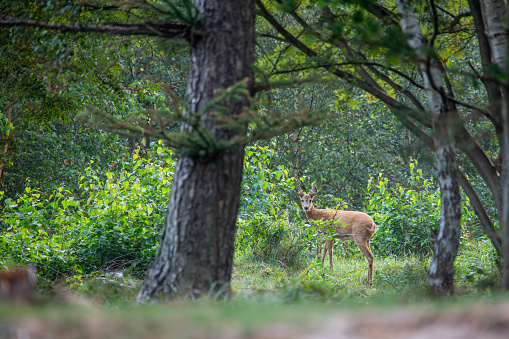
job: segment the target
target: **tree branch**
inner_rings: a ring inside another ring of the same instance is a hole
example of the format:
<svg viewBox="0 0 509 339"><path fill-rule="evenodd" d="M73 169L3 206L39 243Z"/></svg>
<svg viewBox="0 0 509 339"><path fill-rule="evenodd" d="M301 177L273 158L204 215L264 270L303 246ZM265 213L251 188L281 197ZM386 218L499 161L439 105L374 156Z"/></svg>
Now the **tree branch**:
<svg viewBox="0 0 509 339"><path fill-rule="evenodd" d="M116 22L110 22L104 25L82 24L75 25L63 24L55 24L23 19L7 19L5 20L0 20L0 26L8 26L6 27L21 26L36 27L65 32L71 32L75 33L82 32L93 32L110 35L135 35L158 36L168 38L187 38L190 34L190 26L162 21L157 22L148 20L140 23L136 23L128 24Z"/></svg>
<svg viewBox="0 0 509 339"><path fill-rule="evenodd" d="M318 54L306 45L296 38L281 25L268 11L264 6L261 0L256 0L256 4L259 8L259 12L276 30L279 33L290 43L310 57L316 57Z"/></svg>
<svg viewBox="0 0 509 339"><path fill-rule="evenodd" d="M310 77L306 78L301 78L303 79L277 81L272 83L266 82L259 83L254 85L253 93L275 88L284 88L295 87L307 83L322 83L327 82L321 77Z"/></svg>

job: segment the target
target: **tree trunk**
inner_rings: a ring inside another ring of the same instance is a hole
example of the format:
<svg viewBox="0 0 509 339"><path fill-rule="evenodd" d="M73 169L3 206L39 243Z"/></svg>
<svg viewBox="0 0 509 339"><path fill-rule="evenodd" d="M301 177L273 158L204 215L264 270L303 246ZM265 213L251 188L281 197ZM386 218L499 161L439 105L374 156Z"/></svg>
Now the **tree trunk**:
<svg viewBox="0 0 509 339"><path fill-rule="evenodd" d="M181 156L175 170L173 186L159 249L138 295L138 301L170 297L176 294L229 294L237 216L244 154L244 146L238 145L225 150L203 156ZM230 140L238 132L221 126L217 113L212 108L205 112L201 112L210 101L219 94L218 90L227 88L244 80L251 89L253 78L251 66L254 62L254 1L218 0L196 0L195 3L200 12L198 22L194 25L199 31L191 37L191 70L187 93L188 115L200 113L202 123L216 140ZM226 108L222 113L231 118L238 117L249 104L247 95L242 95L242 99L224 100L220 105ZM192 127L186 126L182 132L192 132Z"/></svg>
<svg viewBox="0 0 509 339"><path fill-rule="evenodd" d="M503 286L505 290L509 290L509 86L505 85L502 90L504 98L504 102L501 106L501 111L503 131L502 140L502 171L501 175L502 197L503 205L500 220L500 226L502 230L502 246L503 250L502 277ZM505 64L509 53L509 44L507 41L509 38L509 34L507 31L507 27L509 27L509 17L507 17L508 11L506 7L502 8L504 14L499 13L501 17L505 14L506 18L505 27L503 27L503 31L505 34L503 36L506 49L503 61ZM507 65L504 65L506 69L506 77L507 75Z"/></svg>
<svg viewBox="0 0 509 339"><path fill-rule="evenodd" d="M293 177L298 181L300 177L300 135L303 129L299 129L294 131L292 138L292 144L293 150L292 148L293 156L293 162L292 177ZM297 112L299 109L298 102L297 97L298 99L299 92L296 88L295 90L295 97L294 110Z"/></svg>
<svg viewBox="0 0 509 339"><path fill-rule="evenodd" d="M498 206L500 226L502 233L502 254L503 260L502 265L503 285L505 289L509 289L509 162L509 115L508 111L509 107L509 92L507 86L500 85L500 91L504 94L496 107L499 111L493 111L493 116L500 117L502 127L502 131L496 130L501 134L501 158L502 162L501 185L501 206ZM507 13L507 7L504 0L482 0L479 7L481 9L483 22L485 29L484 33L490 45L491 59L489 61L496 65L506 72L507 67L506 62L509 46L507 40L508 39L507 30L509 19L508 17L504 23L503 18Z"/></svg>
<svg viewBox="0 0 509 339"><path fill-rule="evenodd" d="M500 223L500 227L502 231L502 279L503 286L505 290L509 290L509 114L508 110L509 106L509 90L505 87L503 94L506 100L502 106L503 142L502 145L502 171L501 175L502 197L503 206L499 217Z"/></svg>
<svg viewBox="0 0 509 339"><path fill-rule="evenodd" d="M457 174L456 171L456 154L452 145L438 147L439 141L437 141L437 158L438 180L440 185L441 195L441 212L440 229L435 244L435 250L433 258L428 271L428 281L431 289L440 294L450 294L454 292L453 275L454 277L454 262L458 252L459 243L461 232L461 199Z"/></svg>
<svg viewBox="0 0 509 339"><path fill-rule="evenodd" d="M412 7L407 0L401 0L397 2L398 13L402 16L400 20L402 31L410 36L408 43L415 52L419 66L433 119L434 140L436 152L438 177L441 193L441 212L440 229L435 244L435 252L427 274L430 287L438 294L450 294L454 292L453 276L454 272L454 261L457 255L461 230L461 199L456 161L456 153L454 147L453 122L450 117L455 116L453 107L448 100L442 81L442 74L440 65L424 52L422 48L427 42L421 31Z"/></svg>
<svg viewBox="0 0 509 339"><path fill-rule="evenodd" d="M506 37L504 33L505 29L505 24L502 19L506 11L506 7L505 0L480 0L482 13L486 30L485 32L490 43L492 60L493 63L502 67L506 59L507 47Z"/></svg>

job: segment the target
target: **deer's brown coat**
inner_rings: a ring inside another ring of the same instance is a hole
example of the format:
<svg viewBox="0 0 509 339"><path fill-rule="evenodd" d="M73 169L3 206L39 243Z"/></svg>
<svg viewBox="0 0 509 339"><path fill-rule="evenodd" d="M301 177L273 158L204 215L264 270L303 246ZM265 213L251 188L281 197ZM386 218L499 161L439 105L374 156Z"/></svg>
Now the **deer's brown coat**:
<svg viewBox="0 0 509 339"><path fill-rule="evenodd" d="M296 191L301 200L302 206L308 220L322 221L320 228L320 232L325 232L331 228L334 230L333 238L344 240L352 240L356 243L368 260L368 274L367 285L371 287L372 281L372 274L374 257L371 251L369 242L376 230L376 226L370 216L365 213L353 211L346 211L331 209L316 209L313 204L312 201L317 192L316 186L315 185L307 195L299 186ZM331 269L333 269L332 255L333 245L333 240L326 240L324 251L322 258L322 264L324 263L327 252L329 253L329 257Z"/></svg>

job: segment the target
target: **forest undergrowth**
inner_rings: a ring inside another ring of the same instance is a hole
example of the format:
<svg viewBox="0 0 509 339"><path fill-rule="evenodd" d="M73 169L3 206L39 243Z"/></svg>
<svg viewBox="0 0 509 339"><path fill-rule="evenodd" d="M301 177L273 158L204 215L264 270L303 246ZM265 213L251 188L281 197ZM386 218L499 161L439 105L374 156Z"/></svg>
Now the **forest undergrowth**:
<svg viewBox="0 0 509 339"><path fill-rule="evenodd" d="M253 255L253 251L236 252L232 276L232 296L227 300L212 293L199 299L201 303L216 302L237 305L284 305L305 303L322 304L343 308L369 306L380 307L384 305L424 305L438 302L443 303L445 299L438 299L430 293L427 283L427 267L432 257L407 256L375 257L373 287L366 288L367 262L364 256L359 252L344 253L337 250L333 257L334 269L330 269L327 260L323 266L320 260L308 252L304 253L297 264L293 266L286 265L279 260L261 260ZM83 277L78 285L75 281L60 281L55 284L47 279L39 278L37 289L38 299L44 303L72 303L76 302L93 304L103 309L113 309L133 306L142 280L129 269L124 271L110 272L96 272ZM491 254L490 244L485 240L474 240L462 244L455 269L456 294L446 302L456 302L464 300L493 300L501 296L500 273L492 260L486 260ZM187 296L180 296L180 302L197 301ZM338 241L336 245L343 245Z"/></svg>
<svg viewBox="0 0 509 339"><path fill-rule="evenodd" d="M424 178L417 162L411 162L406 188L392 183L381 173L369 180L364 211L371 215L377 225L377 231L370 242L375 257L373 287L366 288L367 261L353 241L335 241L334 270L330 269L327 260L323 266L317 256L326 237L312 224L307 222L296 198L295 189L297 182L282 165L273 165L274 147L255 145L246 149L240 208L238 219L230 302L284 303L316 302L337 305L362 305L389 302L411 303L433 301L428 291L426 274L433 247L433 230L437 230L440 218L439 193L433 178ZM30 264L38 270L38 291L41 300L66 299L65 295L81 296L107 308L133 303L142 279L157 249L176 159L170 150L157 143L142 156L135 152L112 164L107 170L95 168L93 163L84 170L74 190L62 186L48 193L27 184L24 194L15 199L1 199L3 214L0 220L0 269ZM491 244L481 232L468 200L464 198L460 251L455 268L456 298L489 298L500 291L500 275L496 266L497 258ZM338 197L318 194L315 200L316 207L330 207L347 210L352 207ZM207 300L217 300L222 298L211 293L201 298Z"/></svg>

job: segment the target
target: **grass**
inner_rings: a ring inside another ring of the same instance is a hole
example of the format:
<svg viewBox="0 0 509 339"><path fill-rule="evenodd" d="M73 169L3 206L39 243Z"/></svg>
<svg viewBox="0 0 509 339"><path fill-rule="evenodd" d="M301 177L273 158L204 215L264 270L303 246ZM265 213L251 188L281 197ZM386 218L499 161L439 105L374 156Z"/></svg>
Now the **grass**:
<svg viewBox="0 0 509 339"><path fill-rule="evenodd" d="M432 303L425 307L415 305L402 307L394 304L375 304L368 307L342 307L329 303L312 303L306 302L285 304L242 302L238 301L213 303L203 300L195 303L174 302L169 304L133 305L129 307L102 309L96 305L63 304L59 305L45 304L30 308L0 304L0 337L63 338L206 338L242 338L257 339L329 337L345 337L368 338L382 337L387 338L400 337L403 332L409 338L415 330L422 337L430 333L426 328L435 326L435 334L439 337L460 337L445 332L468 328L471 324L475 332L469 333L471 338L478 337L502 338L501 334L508 330L509 303L507 297L482 303L466 301L459 303ZM486 336L481 331L488 332Z"/></svg>
<svg viewBox="0 0 509 339"><path fill-rule="evenodd" d="M320 261L305 253L304 267L288 267L277 261L265 260L267 261L253 260L250 253L236 253L233 272L232 287L236 298L245 299L260 299L282 302L297 302L306 300L348 305L386 303L386 302L407 304L429 302L433 299L428 289L427 278L427 271L431 258L415 256L393 257L375 257L372 288L367 289L365 285L367 277L367 261L360 251L336 251L333 257L333 270L329 269L328 258L322 266ZM467 241L463 240L455 265L455 273L456 299L467 298L488 298L501 289L499 272L495 264L495 256L491 244L486 240Z"/></svg>
<svg viewBox="0 0 509 339"><path fill-rule="evenodd" d="M372 288L366 288L367 270L367 261L360 251L335 251L333 258L334 270L330 269L327 258L325 265L321 265L319 260L305 251L292 267L278 259L260 260L247 250L235 253L232 277L232 289L234 293L230 303L245 302L261 304L282 304L307 302L344 306L385 304L383 303L403 304L430 303L433 299L428 290L427 279L427 269L431 258L414 256L394 257L375 257ZM55 288L51 281L40 280L39 287L40 295L49 299L58 300L65 290L71 290L73 295L100 305L104 308L127 307L135 300L141 281L130 276L129 271L122 274L98 274L84 278L72 278ZM491 245L486 239L478 241L463 241L455 265L456 280L455 278L456 293L453 299L490 298L500 290L500 274L495 264L494 255Z"/></svg>
<svg viewBox="0 0 509 339"><path fill-rule="evenodd" d="M366 285L368 266L365 257L360 254L354 254L347 258L333 256L333 262L334 270L330 269L327 260L323 266L318 259L308 258L308 265L300 270L294 270L283 266L277 262L271 263L249 260L244 253L236 254L233 273L232 286L236 298L247 299L270 295L270 299L285 302L311 301L342 304L366 304L378 299L401 297L401 300L408 300L407 293L422 297L426 295L426 272L427 262L414 257L396 258L375 258L375 265L372 288L368 289Z"/></svg>
<svg viewBox="0 0 509 339"><path fill-rule="evenodd" d="M128 275L100 274L81 280L70 280L65 287L73 286L74 292L64 297L66 302L58 302L62 292L43 280L39 285L42 293L52 298L32 308L0 304L0 337L7 337L20 326L30 334L44 333L48 337L117 337L136 338L140 337L217 338L260 338L295 337L303 331L311 335L342 319L354 319L359 325L366 315L376 320L392 314L416 315L412 324L441 318L440 312L466 312L491 309L499 304L509 311L508 296L500 292L500 276L494 263L491 245L485 241L463 242L456 264L456 294L453 298L434 299L427 290L426 272L430 259L413 256L399 257L375 257L373 288L366 288L367 262L363 255L354 251L349 252L343 257L339 250L334 256L334 270L330 269L327 262L324 267L306 252L297 266L290 267L277 260L255 260L249 251L235 253L232 284L234 295L228 302L205 299L192 303L182 300L167 304L136 305L134 301L141 282ZM268 330L272 336L265 335Z"/></svg>

